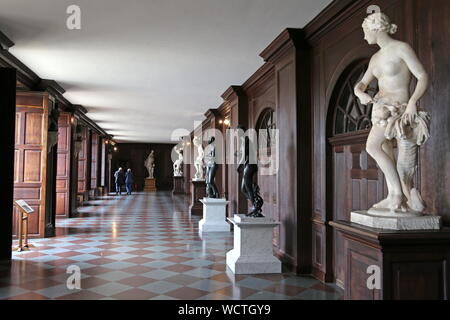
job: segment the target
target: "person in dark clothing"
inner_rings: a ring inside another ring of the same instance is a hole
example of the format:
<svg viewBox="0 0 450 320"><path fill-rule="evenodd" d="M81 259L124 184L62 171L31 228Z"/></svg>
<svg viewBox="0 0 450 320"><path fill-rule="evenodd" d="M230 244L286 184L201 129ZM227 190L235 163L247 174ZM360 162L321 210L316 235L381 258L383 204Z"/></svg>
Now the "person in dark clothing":
<svg viewBox="0 0 450 320"><path fill-rule="evenodd" d="M132 186L134 183L134 176L131 170L132 169L128 169L125 175L125 181L127 193L127 195L131 195L132 191Z"/></svg>
<svg viewBox="0 0 450 320"><path fill-rule="evenodd" d="M120 195L121 193L121 187L124 183L125 182L125 178L124 173L122 168L119 168L114 174L116 189L116 195Z"/></svg>

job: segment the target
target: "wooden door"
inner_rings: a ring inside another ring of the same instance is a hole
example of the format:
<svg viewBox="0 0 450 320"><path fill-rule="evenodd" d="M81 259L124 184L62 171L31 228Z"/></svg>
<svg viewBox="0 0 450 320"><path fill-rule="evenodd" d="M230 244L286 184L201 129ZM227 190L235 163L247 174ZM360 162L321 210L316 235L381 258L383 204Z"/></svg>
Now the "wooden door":
<svg viewBox="0 0 450 320"><path fill-rule="evenodd" d="M87 147L88 137L88 130L86 127L82 127L81 132L81 139L82 139L80 151L78 157L78 194L84 194L87 190L86 191L87 179L87 157L88 153L87 151L88 145Z"/></svg>
<svg viewBox="0 0 450 320"><path fill-rule="evenodd" d="M30 215L29 226L29 235L32 237L44 237L45 231L46 168L47 158L47 138L48 116L48 95L43 93L18 93L16 100L16 126L15 149L14 186L14 199L17 200L21 199L26 201L35 212ZM14 208L13 232L16 234L17 228L17 212Z"/></svg>
<svg viewBox="0 0 450 320"><path fill-rule="evenodd" d="M69 217L70 177L71 167L70 169L71 157L71 113L60 113L58 120L58 134L57 157L56 189L56 217Z"/></svg>

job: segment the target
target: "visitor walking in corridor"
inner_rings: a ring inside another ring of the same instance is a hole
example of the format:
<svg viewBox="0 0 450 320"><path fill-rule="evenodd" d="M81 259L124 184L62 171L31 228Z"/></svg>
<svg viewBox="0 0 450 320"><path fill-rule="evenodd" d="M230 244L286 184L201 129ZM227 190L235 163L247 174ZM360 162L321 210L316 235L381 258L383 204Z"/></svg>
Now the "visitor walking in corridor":
<svg viewBox="0 0 450 320"><path fill-rule="evenodd" d="M131 170L132 169L128 169L125 175L125 182L127 193L127 195L131 195L132 193L132 187L134 183L134 176Z"/></svg>
<svg viewBox="0 0 450 320"><path fill-rule="evenodd" d="M124 173L122 168L119 168L114 174L116 189L116 195L120 195L121 193L121 186L124 184L125 180Z"/></svg>

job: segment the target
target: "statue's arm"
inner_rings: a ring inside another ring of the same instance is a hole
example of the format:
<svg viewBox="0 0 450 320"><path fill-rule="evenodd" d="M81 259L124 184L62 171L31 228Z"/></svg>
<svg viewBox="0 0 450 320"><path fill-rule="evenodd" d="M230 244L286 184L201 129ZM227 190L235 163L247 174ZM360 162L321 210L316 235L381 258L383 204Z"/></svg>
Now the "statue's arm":
<svg viewBox="0 0 450 320"><path fill-rule="evenodd" d="M417 112L417 102L422 98L426 91L428 87L429 83L429 79L428 75L413 49L407 44L403 43L399 51L401 57L408 67L411 72L417 79L417 84L415 89L408 103L408 106L405 112L405 117L415 116Z"/></svg>
<svg viewBox="0 0 450 320"><path fill-rule="evenodd" d="M370 62L367 70L360 82L356 85L354 90L355 94L359 99L363 105L366 105L372 102L372 98L366 92L367 89L369 85L375 78L374 74L373 73L373 64L372 59Z"/></svg>

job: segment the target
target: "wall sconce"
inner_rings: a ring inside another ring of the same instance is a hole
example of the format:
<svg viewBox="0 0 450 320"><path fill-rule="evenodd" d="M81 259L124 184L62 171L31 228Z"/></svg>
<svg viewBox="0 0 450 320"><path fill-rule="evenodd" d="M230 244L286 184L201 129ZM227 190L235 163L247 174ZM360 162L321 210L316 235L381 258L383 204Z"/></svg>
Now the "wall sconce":
<svg viewBox="0 0 450 320"><path fill-rule="evenodd" d="M107 140L105 140L105 144L108 145L109 143L109 141Z"/></svg>
<svg viewBox="0 0 450 320"><path fill-rule="evenodd" d="M113 150L116 151L119 149L116 147L115 146Z"/></svg>
<svg viewBox="0 0 450 320"><path fill-rule="evenodd" d="M220 119L218 122L222 125L222 124L229 127L231 122L230 121L229 119L225 119L225 120Z"/></svg>
<svg viewBox="0 0 450 320"><path fill-rule="evenodd" d="M74 124L75 120L75 117L73 116L72 115L70 120L71 124Z"/></svg>

